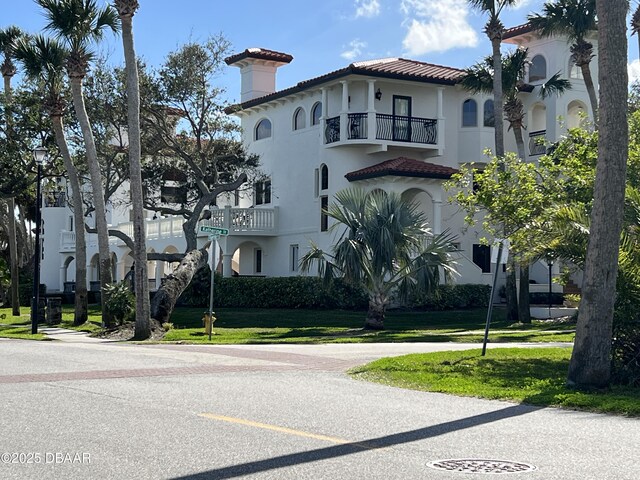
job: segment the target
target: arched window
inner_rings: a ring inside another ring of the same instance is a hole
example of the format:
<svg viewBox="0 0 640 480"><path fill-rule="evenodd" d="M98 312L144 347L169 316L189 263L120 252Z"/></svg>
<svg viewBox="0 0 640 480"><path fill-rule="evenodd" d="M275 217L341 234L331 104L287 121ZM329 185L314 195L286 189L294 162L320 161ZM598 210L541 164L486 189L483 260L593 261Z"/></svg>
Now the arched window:
<svg viewBox="0 0 640 480"><path fill-rule="evenodd" d="M268 119L261 119L257 124L255 130L255 140L259 140L271 137L271 132L272 128L271 123Z"/></svg>
<svg viewBox="0 0 640 480"><path fill-rule="evenodd" d="M295 111L293 121L293 129L296 130L302 129L306 127L306 117L304 109L300 107Z"/></svg>
<svg viewBox="0 0 640 480"><path fill-rule="evenodd" d="M476 101L472 99L467 99L469 100L464 101L462 111L462 127L477 127L477 105Z"/></svg>
<svg viewBox="0 0 640 480"><path fill-rule="evenodd" d="M547 71L546 62L545 58L541 55L536 55L532 60L529 69L529 82L532 82L547 79Z"/></svg>
<svg viewBox="0 0 640 480"><path fill-rule="evenodd" d="M329 179L328 168L325 164L321 166L320 177L320 190L327 190L328 188Z"/></svg>
<svg viewBox="0 0 640 480"><path fill-rule="evenodd" d="M577 66L574 62L572 58L570 58L569 61L569 78L572 79L583 79L583 76L581 67Z"/></svg>
<svg viewBox="0 0 640 480"><path fill-rule="evenodd" d="M495 127L494 108L494 101L490 99L485 101L484 106L484 119L483 123L484 127Z"/></svg>
<svg viewBox="0 0 640 480"><path fill-rule="evenodd" d="M311 119L312 125L319 125L320 123L320 119L322 115L322 103L320 102L316 102L312 108L311 115Z"/></svg>

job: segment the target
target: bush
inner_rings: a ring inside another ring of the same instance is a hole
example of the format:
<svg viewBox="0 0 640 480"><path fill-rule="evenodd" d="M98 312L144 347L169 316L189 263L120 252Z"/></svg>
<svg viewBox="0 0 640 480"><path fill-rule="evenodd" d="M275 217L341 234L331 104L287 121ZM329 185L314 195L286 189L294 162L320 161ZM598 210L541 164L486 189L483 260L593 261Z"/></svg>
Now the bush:
<svg viewBox="0 0 640 480"><path fill-rule="evenodd" d="M531 292L530 295L530 305L549 305L549 294L546 292ZM551 305L563 305L564 301L564 296L562 293L552 292L551 299Z"/></svg>
<svg viewBox="0 0 640 480"><path fill-rule="evenodd" d="M488 307L491 290L491 286L480 284L455 284L453 285L440 285L433 294L423 295L418 295L409 300L409 305L419 308L424 308L436 310L443 310L473 308Z"/></svg>
<svg viewBox="0 0 640 480"><path fill-rule="evenodd" d="M108 298L104 303L104 307L107 312L111 314L115 321L119 325L133 318L135 313L135 299L126 282L121 282L117 284L110 284L106 285L104 290Z"/></svg>
<svg viewBox="0 0 640 480"><path fill-rule="evenodd" d="M359 289L350 285L343 281L338 279L328 286L324 286L321 280L315 277L238 277L224 278L216 273L214 289L214 306L219 307L254 308L301 308L324 309L357 309L366 308L368 301L366 295ZM198 272L191 284L178 300L179 304L197 307L208 307L210 286L210 270L206 267Z"/></svg>

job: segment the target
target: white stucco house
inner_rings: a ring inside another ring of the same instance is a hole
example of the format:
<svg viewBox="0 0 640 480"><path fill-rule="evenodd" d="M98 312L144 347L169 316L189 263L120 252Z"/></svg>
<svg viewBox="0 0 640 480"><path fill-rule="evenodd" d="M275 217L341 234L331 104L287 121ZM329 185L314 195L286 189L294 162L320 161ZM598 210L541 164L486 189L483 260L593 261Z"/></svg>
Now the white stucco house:
<svg viewBox="0 0 640 480"><path fill-rule="evenodd" d="M492 96L470 94L457 84L464 71L460 69L400 58L361 61L279 91L276 87L276 72L294 59L291 55L261 48L251 48L227 58L227 64L241 70L241 102L235 112L243 129L242 141L250 153L258 154L265 180L254 184L252 198L232 196L203 223L230 229L230 235L221 239L223 275L299 276L298 261L312 241L322 248L330 247L333 237L322 211L338 191L353 186L397 192L421 205L435 234L447 230L458 236L458 283L490 283L493 269L489 249L481 244L482 230L464 227L463 216L455 204L450 204L442 185L462 163L485 161L483 150L494 147ZM538 141L540 137L552 142L590 113L588 95L579 69L572 64L567 38L541 38L526 25L506 30L504 42L529 48L528 92L521 93L525 106L527 132L530 139L526 161L535 161L545 150ZM71 212L66 208L64 199L53 201L45 195L43 217L45 224L42 280L50 291L62 291L73 283L74 231ZM184 250L181 219L153 217L151 212L147 227L147 248L157 252L176 252ZM536 88L556 71L572 82L572 89L560 97L540 98ZM132 264L128 249L121 240L112 240L115 279L121 280ZM108 220L114 228L131 231L128 209L111 208ZM88 252L90 281L97 282L97 240L90 234ZM152 290L173 267L150 261L150 279ZM532 267L531 278L542 284L547 282L547 266L541 263ZM513 134L505 130L506 150L517 151ZM593 77L597 79L597 60L591 61Z"/></svg>

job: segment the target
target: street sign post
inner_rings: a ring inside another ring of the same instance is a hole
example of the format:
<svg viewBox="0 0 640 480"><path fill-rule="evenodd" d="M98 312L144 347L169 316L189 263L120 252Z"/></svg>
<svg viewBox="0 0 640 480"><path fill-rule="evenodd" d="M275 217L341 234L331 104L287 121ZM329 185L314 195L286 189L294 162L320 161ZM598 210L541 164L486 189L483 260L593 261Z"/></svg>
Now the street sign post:
<svg viewBox="0 0 640 480"><path fill-rule="evenodd" d="M215 280L215 270L219 259L218 244L217 240L221 236L226 236L230 233L228 229L205 225L200 226L200 232L209 233L209 239L212 243L211 247L210 262L211 275L210 284L210 294L208 315L210 324L206 328L209 337L209 341L211 341L213 317L214 282Z"/></svg>

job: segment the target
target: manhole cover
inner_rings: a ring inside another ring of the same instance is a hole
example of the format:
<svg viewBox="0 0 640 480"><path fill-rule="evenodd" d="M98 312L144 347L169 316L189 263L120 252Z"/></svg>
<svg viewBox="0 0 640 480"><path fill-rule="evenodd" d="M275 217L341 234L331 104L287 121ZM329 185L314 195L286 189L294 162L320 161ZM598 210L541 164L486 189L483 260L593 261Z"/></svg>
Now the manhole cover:
<svg viewBox="0 0 640 480"><path fill-rule="evenodd" d="M448 459L429 462L427 465L433 469L465 473L495 474L518 473L536 470L534 466L525 463L517 462L494 460L470 459Z"/></svg>

